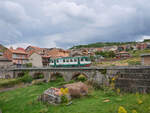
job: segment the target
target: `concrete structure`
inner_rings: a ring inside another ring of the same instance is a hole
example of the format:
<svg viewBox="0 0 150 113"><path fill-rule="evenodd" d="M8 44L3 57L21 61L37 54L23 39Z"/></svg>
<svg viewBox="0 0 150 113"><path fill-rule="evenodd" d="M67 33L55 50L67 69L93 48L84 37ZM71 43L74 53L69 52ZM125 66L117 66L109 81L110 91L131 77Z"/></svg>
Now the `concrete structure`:
<svg viewBox="0 0 150 113"><path fill-rule="evenodd" d="M33 54L29 56L29 63L32 63L32 66L35 67L43 67L42 60L42 56L36 53L33 53Z"/></svg>
<svg viewBox="0 0 150 113"><path fill-rule="evenodd" d="M150 65L150 54L142 54L141 57L141 64L144 65Z"/></svg>

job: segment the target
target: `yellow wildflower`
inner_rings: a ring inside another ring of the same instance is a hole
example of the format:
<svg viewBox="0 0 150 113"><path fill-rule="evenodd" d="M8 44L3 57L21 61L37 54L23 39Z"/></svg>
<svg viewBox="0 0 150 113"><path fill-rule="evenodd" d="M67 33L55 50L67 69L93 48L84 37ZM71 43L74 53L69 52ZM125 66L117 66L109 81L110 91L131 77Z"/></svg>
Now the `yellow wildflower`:
<svg viewBox="0 0 150 113"><path fill-rule="evenodd" d="M132 113L137 113L137 111L136 110L132 110Z"/></svg>
<svg viewBox="0 0 150 113"><path fill-rule="evenodd" d="M110 86L112 89L115 89L115 84L113 83L111 83Z"/></svg>
<svg viewBox="0 0 150 113"><path fill-rule="evenodd" d="M65 94L68 94L69 92L68 88L65 88Z"/></svg>
<svg viewBox="0 0 150 113"><path fill-rule="evenodd" d="M142 104L143 102L143 101L139 99L138 102L138 104Z"/></svg>
<svg viewBox="0 0 150 113"><path fill-rule="evenodd" d="M127 113L127 112L124 107L120 106L118 110L118 113Z"/></svg>
<svg viewBox="0 0 150 113"><path fill-rule="evenodd" d="M115 77L114 78L113 76L112 81L115 81Z"/></svg>
<svg viewBox="0 0 150 113"><path fill-rule="evenodd" d="M63 95L64 95L68 94L69 90L68 92L68 88L63 89L65 88L61 88L60 90Z"/></svg>
<svg viewBox="0 0 150 113"><path fill-rule="evenodd" d="M121 89L117 88L117 94L120 94L120 90Z"/></svg>

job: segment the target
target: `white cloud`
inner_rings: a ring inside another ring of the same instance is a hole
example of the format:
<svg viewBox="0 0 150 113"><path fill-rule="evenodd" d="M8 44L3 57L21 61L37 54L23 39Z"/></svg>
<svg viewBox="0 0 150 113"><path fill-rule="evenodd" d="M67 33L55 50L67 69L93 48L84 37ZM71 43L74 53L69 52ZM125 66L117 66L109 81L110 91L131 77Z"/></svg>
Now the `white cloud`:
<svg viewBox="0 0 150 113"><path fill-rule="evenodd" d="M4 45L8 48L13 47L15 49L19 47L25 48L24 49L30 45L34 45L33 44L25 43L16 43L14 44L8 45Z"/></svg>

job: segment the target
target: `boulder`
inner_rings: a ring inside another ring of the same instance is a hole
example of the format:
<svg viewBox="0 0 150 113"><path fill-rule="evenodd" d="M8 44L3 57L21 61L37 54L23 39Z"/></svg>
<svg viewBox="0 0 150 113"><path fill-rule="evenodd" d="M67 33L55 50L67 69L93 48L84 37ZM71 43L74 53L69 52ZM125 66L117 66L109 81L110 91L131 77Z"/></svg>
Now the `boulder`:
<svg viewBox="0 0 150 113"><path fill-rule="evenodd" d="M88 86L85 84L81 82L76 82L78 83L67 84L62 87L68 88L69 92L72 98L73 97L80 97L88 94Z"/></svg>
<svg viewBox="0 0 150 113"><path fill-rule="evenodd" d="M56 105L62 103L61 97L63 96L61 90L58 88L54 88L52 87L48 89L44 91L44 92L38 99L39 101L46 102L50 104ZM66 96L69 102L71 100L71 96L68 94L66 94Z"/></svg>

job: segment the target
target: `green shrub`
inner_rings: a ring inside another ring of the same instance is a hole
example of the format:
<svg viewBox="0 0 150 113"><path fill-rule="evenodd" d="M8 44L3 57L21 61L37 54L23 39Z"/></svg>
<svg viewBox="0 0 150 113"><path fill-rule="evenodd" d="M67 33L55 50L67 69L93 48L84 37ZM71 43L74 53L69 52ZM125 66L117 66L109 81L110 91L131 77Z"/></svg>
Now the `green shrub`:
<svg viewBox="0 0 150 113"><path fill-rule="evenodd" d="M25 66L28 67L32 67L32 63L26 63Z"/></svg>
<svg viewBox="0 0 150 113"><path fill-rule="evenodd" d="M87 80L87 78L83 75L82 74L78 76L77 79L79 81L83 82Z"/></svg>
<svg viewBox="0 0 150 113"><path fill-rule="evenodd" d="M12 87L17 84L21 83L22 82L18 79L14 79L12 80L8 80L7 82L1 83L0 82L0 87L9 88L7 87Z"/></svg>
<svg viewBox="0 0 150 113"><path fill-rule="evenodd" d="M41 74L39 75L39 79L44 78L44 76L45 75Z"/></svg>
<svg viewBox="0 0 150 113"><path fill-rule="evenodd" d="M66 95L62 95L61 98L61 103L68 103L68 99Z"/></svg>
<svg viewBox="0 0 150 113"><path fill-rule="evenodd" d="M31 76L26 72L24 76L20 78L20 82L21 81L25 83L31 83L33 79L32 80L32 76Z"/></svg>
<svg viewBox="0 0 150 113"><path fill-rule="evenodd" d="M109 87L104 87L104 92L106 96L115 96L116 94L116 92L112 89Z"/></svg>
<svg viewBox="0 0 150 113"><path fill-rule="evenodd" d="M139 61L128 61L128 65L141 65L141 62Z"/></svg>

